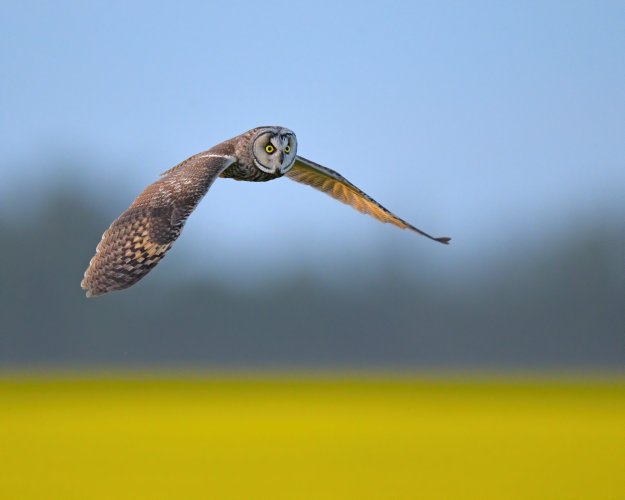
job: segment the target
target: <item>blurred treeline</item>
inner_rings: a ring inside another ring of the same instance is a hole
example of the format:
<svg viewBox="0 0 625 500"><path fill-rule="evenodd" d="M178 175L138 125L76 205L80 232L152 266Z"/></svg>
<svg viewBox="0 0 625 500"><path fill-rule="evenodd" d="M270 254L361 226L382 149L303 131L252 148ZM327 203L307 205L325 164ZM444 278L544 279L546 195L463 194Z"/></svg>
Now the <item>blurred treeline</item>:
<svg viewBox="0 0 625 500"><path fill-rule="evenodd" d="M87 301L78 284L102 232L112 220L111 215L100 213L80 190L50 186L48 197L29 210L30 200L17 197L3 206L0 219L1 262L0 267L0 368L46 366L234 368L439 369L622 369L625 365L625 287L623 281L623 236L618 228L603 224L598 213L596 230L591 223L556 236L524 253L526 235L519 231L519 252L486 257L491 264L455 279L419 279L402 273L400 262L395 268L390 255L382 273L346 272L340 287L307 275L283 275L241 290L206 277L175 281L161 266L148 278L156 281L141 288ZM176 266L191 265L178 258ZM372 261L370 269L381 267ZM174 265L170 256L165 265Z"/></svg>

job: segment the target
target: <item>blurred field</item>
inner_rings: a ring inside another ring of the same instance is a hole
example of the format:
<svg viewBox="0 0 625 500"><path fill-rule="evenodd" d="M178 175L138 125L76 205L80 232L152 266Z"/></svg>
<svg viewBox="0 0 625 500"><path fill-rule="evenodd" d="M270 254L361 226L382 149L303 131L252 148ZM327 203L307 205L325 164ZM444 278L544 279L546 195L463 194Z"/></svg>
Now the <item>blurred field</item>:
<svg viewBox="0 0 625 500"><path fill-rule="evenodd" d="M427 498L610 499L625 498L625 382L463 382L427 380L266 379L65 379L33 379L5 378L0 384L0 499L148 499L185 498L297 499L302 498L357 499Z"/></svg>

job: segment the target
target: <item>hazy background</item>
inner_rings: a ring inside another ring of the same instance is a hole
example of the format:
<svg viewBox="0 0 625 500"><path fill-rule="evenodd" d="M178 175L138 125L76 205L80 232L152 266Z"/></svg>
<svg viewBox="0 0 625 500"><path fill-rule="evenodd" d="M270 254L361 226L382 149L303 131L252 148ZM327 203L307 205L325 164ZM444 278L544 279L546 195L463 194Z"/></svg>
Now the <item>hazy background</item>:
<svg viewBox="0 0 625 500"><path fill-rule="evenodd" d="M51 366L68 367L331 368L335 369L622 370L625 365L624 203L625 181L625 4L619 2L341 2L176 2L106 2L2 2L0 15L0 368ZM183 236L159 268L131 290L88 301L78 285L102 232L158 174L193 154L260 124L282 124L297 132L300 154L339 171L386 206L425 231L454 238L449 248L369 219L315 191L285 179L263 185L219 180L187 223Z"/></svg>

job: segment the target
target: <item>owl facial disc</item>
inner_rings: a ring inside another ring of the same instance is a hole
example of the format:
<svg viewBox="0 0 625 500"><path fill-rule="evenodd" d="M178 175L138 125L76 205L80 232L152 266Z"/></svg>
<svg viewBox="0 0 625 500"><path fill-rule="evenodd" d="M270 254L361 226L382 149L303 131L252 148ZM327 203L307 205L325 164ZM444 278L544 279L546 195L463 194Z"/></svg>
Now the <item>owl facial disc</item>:
<svg viewBox="0 0 625 500"><path fill-rule="evenodd" d="M252 151L255 166L265 173L282 175L291 169L295 161L297 150L297 142L295 134L291 130L281 127L263 127L252 140Z"/></svg>

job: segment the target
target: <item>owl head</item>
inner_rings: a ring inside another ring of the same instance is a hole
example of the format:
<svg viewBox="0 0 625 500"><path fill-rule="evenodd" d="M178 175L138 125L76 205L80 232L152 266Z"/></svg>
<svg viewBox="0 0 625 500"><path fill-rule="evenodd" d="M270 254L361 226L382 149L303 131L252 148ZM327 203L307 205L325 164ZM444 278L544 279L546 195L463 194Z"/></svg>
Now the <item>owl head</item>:
<svg viewBox="0 0 625 500"><path fill-rule="evenodd" d="M260 127L252 137L251 144L252 155L255 166L265 173L282 175L292 168L295 161L297 149L297 141L294 132L286 128L275 126L268 126L266 127Z"/></svg>

